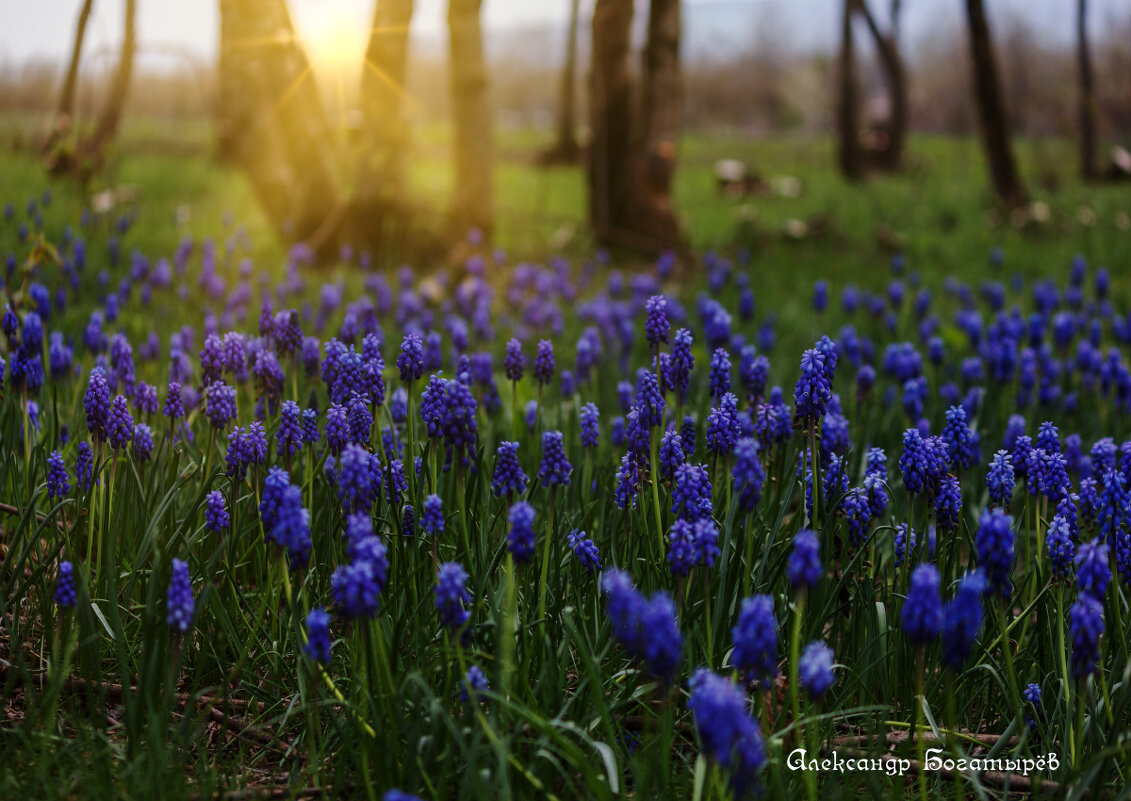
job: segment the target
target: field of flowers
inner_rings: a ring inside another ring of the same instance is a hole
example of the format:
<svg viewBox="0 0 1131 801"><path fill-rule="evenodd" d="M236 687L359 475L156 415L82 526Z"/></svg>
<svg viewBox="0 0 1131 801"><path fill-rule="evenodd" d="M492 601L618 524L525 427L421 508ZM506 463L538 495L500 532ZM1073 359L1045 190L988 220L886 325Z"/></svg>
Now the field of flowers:
<svg viewBox="0 0 1131 801"><path fill-rule="evenodd" d="M896 258L857 285L802 287L826 333L801 354L776 347L780 323L759 307L757 265L709 254L696 266L663 257L648 270L620 272L595 259L533 266L484 251L455 271L380 271L348 252L356 282L321 285L303 250L294 248L278 281L246 260L238 231L223 242L187 239L172 254L138 253L128 245L135 217L85 213L55 238L43 232L55 209L48 194L5 208L0 228L6 271L0 427L0 681L3 688L0 797L337 797L385 799L836 797L851 794L956 798L1016 795L1126 797L1131 760L1131 662L1127 635L1131 548L1130 312L1111 296L1109 271L1083 262L1045 264L1047 280L1010 282L991 253L985 281L972 285Z"/></svg>

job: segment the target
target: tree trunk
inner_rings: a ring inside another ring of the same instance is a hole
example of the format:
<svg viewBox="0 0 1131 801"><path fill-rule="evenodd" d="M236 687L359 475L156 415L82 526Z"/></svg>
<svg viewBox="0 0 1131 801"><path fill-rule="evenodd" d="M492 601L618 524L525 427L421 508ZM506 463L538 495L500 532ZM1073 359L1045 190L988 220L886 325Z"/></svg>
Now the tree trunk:
<svg viewBox="0 0 1131 801"><path fill-rule="evenodd" d="M643 112L639 130L635 129L628 64L633 0L598 0L594 13L590 105L591 140L589 167L590 221L598 241L628 246L651 254L684 247L672 203L671 190L681 109L679 63L679 0L652 0L644 60ZM642 158L636 158L633 147L642 144Z"/></svg>
<svg viewBox="0 0 1131 801"><path fill-rule="evenodd" d="M1077 9L1077 46L1079 89L1079 106L1080 166L1082 178L1086 181L1095 181L1099 175L1096 157L1097 145L1096 105L1093 74L1090 49L1086 26L1087 14L1087 0L1078 0Z"/></svg>
<svg viewBox="0 0 1131 801"><path fill-rule="evenodd" d="M852 19L857 0L844 0L842 20L842 37L839 62L838 79L839 83L837 120L839 165L843 176L850 181L857 181L863 177L862 155L859 139L858 102L858 89L856 77L854 43L852 27Z"/></svg>
<svg viewBox="0 0 1131 801"><path fill-rule="evenodd" d="M580 0L571 0L566 56L561 75L556 141L552 148L544 154L543 160L550 163L575 163L580 154L580 149L576 136L575 106L576 68Z"/></svg>
<svg viewBox="0 0 1131 801"><path fill-rule="evenodd" d="M337 243L336 232L344 216L326 154L332 149L330 132L306 55L296 38L285 0L220 0L221 19L218 127L220 152L242 166L273 223L286 240L311 242L318 251Z"/></svg>
<svg viewBox="0 0 1131 801"><path fill-rule="evenodd" d="M82 143L79 149L79 166L84 171L95 172L101 167L107 149L117 134L130 88L136 44L136 0L126 0L123 38L118 65L105 102L92 135Z"/></svg>
<svg viewBox="0 0 1131 801"><path fill-rule="evenodd" d="M84 0L76 25L71 56L65 76L56 112L55 123L44 144L43 150L45 154L50 152L58 142L68 134L73 125L74 109L81 55L88 21L92 10L93 0Z"/></svg>
<svg viewBox="0 0 1131 801"><path fill-rule="evenodd" d="M877 154L877 166L888 171L900 169L906 137L908 109L906 73L900 54L896 37L898 18L898 3L894 4L890 31L886 36L879 28L866 0L859 0L859 6L878 49L890 98L890 115L886 125L887 141L883 150Z"/></svg>
<svg viewBox="0 0 1131 801"><path fill-rule="evenodd" d="M388 218L401 218L405 213L404 174L408 136L404 107L410 24L413 11L413 0L377 0L361 78L360 105L363 116L360 133L355 185L351 213L355 235L359 244L378 246L383 240L384 223Z"/></svg>
<svg viewBox="0 0 1131 801"><path fill-rule="evenodd" d="M450 55L449 74L454 124L454 151L456 179L451 220L459 233L475 228L489 238L492 226L492 117L489 104L487 71L483 51L480 18L481 0L449 0L448 15Z"/></svg>
<svg viewBox="0 0 1131 801"><path fill-rule="evenodd" d="M995 193L999 200L1010 207L1024 203L1025 193L1016 165L1011 145L1010 127L1002 93L991 36L982 0L967 0L967 17L973 70L974 92L984 146Z"/></svg>

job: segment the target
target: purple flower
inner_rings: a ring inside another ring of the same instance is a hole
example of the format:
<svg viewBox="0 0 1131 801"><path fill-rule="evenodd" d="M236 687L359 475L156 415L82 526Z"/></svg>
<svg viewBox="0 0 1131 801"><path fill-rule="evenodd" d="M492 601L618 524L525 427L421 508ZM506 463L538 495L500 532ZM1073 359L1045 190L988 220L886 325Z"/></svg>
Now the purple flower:
<svg viewBox="0 0 1131 801"><path fill-rule="evenodd" d="M410 332L405 335L402 342L401 351L397 358L396 363L402 382L408 384L421 378L424 373L424 362L423 343L419 335Z"/></svg>
<svg viewBox="0 0 1131 801"><path fill-rule="evenodd" d="M535 534L533 526L535 511L531 505L525 502L518 502L511 507L508 515L509 531L507 537L509 551L516 563L523 564L530 562L533 556L535 547Z"/></svg>
<svg viewBox="0 0 1131 801"><path fill-rule="evenodd" d="M1081 593L1069 611L1069 628L1072 641L1072 667L1073 677L1078 679L1092 674L1096 669L1100 656L1099 640L1105 629L1102 603L1086 593Z"/></svg>
<svg viewBox="0 0 1131 801"><path fill-rule="evenodd" d="M729 355L725 348L717 348L712 355L709 368L709 386L711 396L716 399L730 392L730 379L731 363Z"/></svg>
<svg viewBox="0 0 1131 801"><path fill-rule="evenodd" d="M975 538L975 549L979 564L983 571L987 581L989 591L1007 599L1013 590L1010 579L1014 557L1014 534L1012 528L1012 517L996 508L983 512Z"/></svg>
<svg viewBox="0 0 1131 801"><path fill-rule="evenodd" d="M113 401L106 422L106 435L109 443L116 451L129 445L133 437L133 420L129 410L129 401L124 395L116 395Z"/></svg>
<svg viewBox="0 0 1131 801"><path fill-rule="evenodd" d="M666 307L668 303L663 295L654 295L648 299L645 305L647 315L645 325L646 337L650 348L656 348L661 343L667 343L669 326Z"/></svg>
<svg viewBox="0 0 1131 801"><path fill-rule="evenodd" d="M967 573L959 583L954 597L944 608L942 617L941 638L942 645L941 658L944 665L952 670L961 671L971 654L982 625L983 617L982 597L986 588L985 579L979 570L971 573Z"/></svg>
<svg viewBox="0 0 1131 801"><path fill-rule="evenodd" d="M47 479L46 484L48 498L65 497L71 490L69 478L65 462L60 451L54 449L47 458Z"/></svg>
<svg viewBox="0 0 1131 801"><path fill-rule="evenodd" d="M236 418L237 414L236 397L236 389L226 384L217 382L208 386L206 392L206 414L212 426L217 429L224 429L230 421Z"/></svg>
<svg viewBox="0 0 1131 801"><path fill-rule="evenodd" d="M820 560L820 543L815 532L811 530L802 530L793 538L793 548L787 564L787 575L792 586L795 590L799 590L815 586L824 573Z"/></svg>
<svg viewBox="0 0 1131 801"><path fill-rule="evenodd" d="M450 630L456 630L462 627L471 615L464 605L471 602L471 596L466 587L468 575L461 565L455 562L441 564L438 569L435 590L435 600L441 624Z"/></svg>
<svg viewBox="0 0 1131 801"><path fill-rule="evenodd" d="M179 559L172 559L172 572L167 594L167 623L175 631L181 634L186 632L191 624L194 613L194 601L189 570L187 563Z"/></svg>
<svg viewBox="0 0 1131 801"><path fill-rule="evenodd" d="M569 485L572 467L565 454L562 434L558 431L545 431L543 435L543 458L537 475L544 486L552 486Z"/></svg>
<svg viewBox="0 0 1131 801"><path fill-rule="evenodd" d="M568 544L575 556L584 568L590 573L601 570L601 563L598 549L594 542L586 536L586 532L575 529L568 534Z"/></svg>
<svg viewBox="0 0 1131 801"><path fill-rule="evenodd" d="M307 641L303 648L304 652L309 658L322 663L329 663L331 658L330 615L321 607L316 607L309 612L306 618L307 636Z"/></svg>
<svg viewBox="0 0 1131 801"><path fill-rule="evenodd" d="M732 660L735 668L745 677L760 680L766 688L777 672L778 650L778 633L773 598L768 594L743 599L736 624L732 630L733 649Z"/></svg>
<svg viewBox="0 0 1131 801"><path fill-rule="evenodd" d="M97 440L106 438L111 405L110 391L103 369L98 366L91 370L88 381L88 386L84 395L84 408L88 429L93 437Z"/></svg>
<svg viewBox="0 0 1131 801"><path fill-rule="evenodd" d="M750 789L757 786L759 775L767 763L765 748L757 722L751 715L745 695L733 681L718 675L705 668L698 668L689 682L690 694L687 705L693 714L697 733L705 755L729 773L729 786L735 798L744 798Z"/></svg>
<svg viewBox="0 0 1131 801"><path fill-rule="evenodd" d="M77 590L73 565L70 561L62 561L59 565L54 597L56 605L63 608L74 608L77 598Z"/></svg>
<svg viewBox="0 0 1131 801"><path fill-rule="evenodd" d="M497 459L492 481L492 487L495 497L501 497L508 494L520 495L525 492L528 480L518 461L518 442L501 442L497 450Z"/></svg>
<svg viewBox="0 0 1131 801"><path fill-rule="evenodd" d="M443 533L445 524L442 501L438 495L431 494L426 497L423 508L423 514L421 520L421 527L428 533L435 536Z"/></svg>
<svg viewBox="0 0 1131 801"><path fill-rule="evenodd" d="M940 578L937 568L929 564L921 564L912 571L908 593L902 609L901 624L905 635L913 645L926 645L938 637L942 627L943 617L940 596Z"/></svg>
<svg viewBox="0 0 1131 801"><path fill-rule="evenodd" d="M221 533L230 526L230 516L226 508L224 496L220 490L214 490L207 494L204 514L206 527L213 532Z"/></svg>
<svg viewBox="0 0 1131 801"><path fill-rule="evenodd" d="M520 381L524 373L525 363L521 343L516 339L512 339L507 342L504 357L504 368L507 378L512 381Z"/></svg>
<svg viewBox="0 0 1131 801"><path fill-rule="evenodd" d="M539 384L544 384L549 383L552 379L555 367L555 362L552 342L548 340L540 340L538 344L533 371L533 375Z"/></svg>
<svg viewBox="0 0 1131 801"><path fill-rule="evenodd" d="M819 641L813 641L806 646L798 662L799 678L801 686L811 695L818 698L822 696L834 682L835 678L833 669L834 657L832 649L823 642Z"/></svg>

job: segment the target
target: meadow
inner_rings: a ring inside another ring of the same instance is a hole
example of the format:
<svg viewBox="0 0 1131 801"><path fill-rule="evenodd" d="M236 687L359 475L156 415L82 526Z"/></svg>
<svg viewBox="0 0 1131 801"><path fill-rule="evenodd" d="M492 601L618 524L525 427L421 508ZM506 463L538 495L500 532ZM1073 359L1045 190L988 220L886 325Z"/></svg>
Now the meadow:
<svg viewBox="0 0 1131 801"><path fill-rule="evenodd" d="M701 134L685 142L677 192L697 263L597 253L583 235L581 174L527 164L542 142L533 132L501 132L497 241L445 266L343 256L324 268L275 241L241 178L209 161L207 129L134 122L103 186L132 185L131 201L100 214L72 184L47 182L36 159L11 151L0 168L0 252L7 258L0 427L0 682L4 688L0 797L689 798L1127 796L1131 759L1127 589L1131 576L1131 396L1128 189L1075 182L1069 142L1021 142L1035 205L1009 218L991 210L976 141L914 138L907 172L848 187L833 175L828 141L767 142ZM800 181L799 196L723 197L711 166L725 155ZM423 133L409 179L417 196L443 214L445 131ZM801 749L818 769L797 770Z"/></svg>

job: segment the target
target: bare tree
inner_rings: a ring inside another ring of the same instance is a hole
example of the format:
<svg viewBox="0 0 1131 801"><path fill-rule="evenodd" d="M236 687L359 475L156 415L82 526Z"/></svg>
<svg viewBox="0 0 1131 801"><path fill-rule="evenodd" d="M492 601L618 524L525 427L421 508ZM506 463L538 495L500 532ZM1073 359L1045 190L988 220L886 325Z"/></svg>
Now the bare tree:
<svg viewBox="0 0 1131 801"><path fill-rule="evenodd" d="M359 240L376 244L374 234L380 235L383 219L391 215L398 218L404 215L404 168L407 139L405 92L410 24L413 11L413 0L377 0L362 73L360 96L362 118L352 212L355 222L355 234Z"/></svg>
<svg viewBox="0 0 1131 801"><path fill-rule="evenodd" d="M574 163L580 155L580 149L576 135L575 108L576 70L580 0L570 0L570 12L566 56L561 72L556 142L543 156L543 161L550 163Z"/></svg>
<svg viewBox="0 0 1131 801"><path fill-rule="evenodd" d="M296 38L285 0L220 0L221 18L218 127L220 153L243 166L260 201L278 230L288 239L311 242L327 248L336 241L336 233L344 217L327 155L332 151L329 129L306 54Z"/></svg>
<svg viewBox="0 0 1131 801"><path fill-rule="evenodd" d="M908 97L906 73L899 50L897 37L900 2L896 0L892 3L890 27L887 33L881 30L866 0L858 0L858 7L877 46L890 101L889 116L884 127L885 140L879 150L871 155L874 165L882 169L895 170L901 166L908 121Z"/></svg>
<svg viewBox="0 0 1131 801"><path fill-rule="evenodd" d="M488 79L483 50L480 16L481 0L449 0L448 13L450 57L449 71L454 123L455 190L452 211L453 225L460 231L477 228L489 237L492 225L492 122L488 92Z"/></svg>
<svg viewBox="0 0 1131 801"><path fill-rule="evenodd" d="M975 98L984 146L995 193L1000 201L1013 207L1024 201L1026 193L1017 169L1011 144L1010 127L1004 102L992 40L982 0L967 0L966 4Z"/></svg>
<svg viewBox="0 0 1131 801"><path fill-rule="evenodd" d="M679 58L680 0L651 0L644 63L643 109L639 120L633 113L633 90L628 67L633 0L598 0L594 11L590 101L591 140L589 166L590 221L597 239L651 252L684 247L671 196L681 104ZM639 143L642 155L635 155Z"/></svg>
<svg viewBox="0 0 1131 801"><path fill-rule="evenodd" d="M126 0L124 24L124 33L118 66L105 103L99 116L94 133L82 146L82 157L91 161L95 169L101 164L107 148L118 132L129 91L136 48L136 0Z"/></svg>
<svg viewBox="0 0 1131 801"><path fill-rule="evenodd" d="M857 6L857 0L844 0L841 33L841 44L838 69L838 106L837 110L838 162L843 176L851 182L863 178L862 154L859 141L858 88L856 73L854 37L852 28L854 12Z"/></svg>
<svg viewBox="0 0 1131 801"><path fill-rule="evenodd" d="M1096 155L1097 147L1097 111L1091 55L1086 23L1087 19L1087 0L1077 0L1077 50L1079 89L1079 146L1081 175L1084 180L1091 181L1096 180L1099 174Z"/></svg>
<svg viewBox="0 0 1131 801"><path fill-rule="evenodd" d="M54 124L43 146L43 153L49 153L60 140L68 134L72 127L73 123L75 101L82 50L88 21L92 10L93 0L84 0L77 20L70 59L59 98Z"/></svg>

